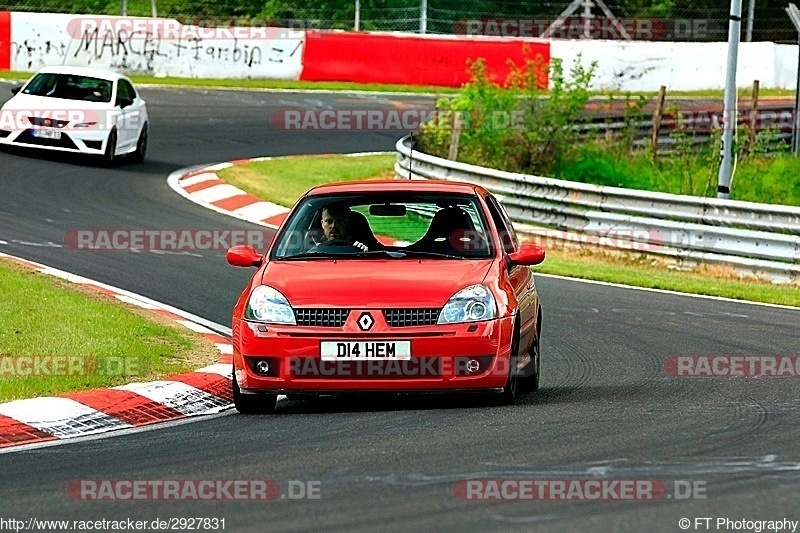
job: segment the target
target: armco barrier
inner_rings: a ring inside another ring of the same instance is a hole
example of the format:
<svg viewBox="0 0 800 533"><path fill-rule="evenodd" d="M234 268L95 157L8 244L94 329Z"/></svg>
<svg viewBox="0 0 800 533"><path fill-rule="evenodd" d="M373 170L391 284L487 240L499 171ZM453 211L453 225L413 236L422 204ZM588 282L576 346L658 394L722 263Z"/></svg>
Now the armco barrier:
<svg viewBox="0 0 800 533"><path fill-rule="evenodd" d="M768 276L776 281L800 281L800 208L659 193L586 184L495 170L451 161L411 150L409 136L397 141L396 174L408 178L457 180L480 184L498 195L515 223L528 233L567 239L583 234L602 236L623 232L626 239L606 239L604 245L628 250L635 249L695 262L723 264ZM558 228L557 233L544 228Z"/></svg>
<svg viewBox="0 0 800 533"><path fill-rule="evenodd" d="M550 42L515 39L496 39L479 37L449 36L422 36L410 34L357 33L341 32L307 31L303 61L304 67L300 79L310 81L347 81L363 83L388 83L418 85L459 86L468 81L467 61L471 59L484 58L490 72L503 81L509 73L507 62L511 60L522 66L526 57L535 58L540 55L547 65L550 59Z"/></svg>

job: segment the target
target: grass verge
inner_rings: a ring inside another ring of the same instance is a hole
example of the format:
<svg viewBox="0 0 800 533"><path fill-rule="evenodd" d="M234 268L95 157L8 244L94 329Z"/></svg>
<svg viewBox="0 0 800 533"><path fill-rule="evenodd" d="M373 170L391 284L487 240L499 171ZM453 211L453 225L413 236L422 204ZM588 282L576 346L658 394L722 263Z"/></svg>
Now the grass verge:
<svg viewBox="0 0 800 533"><path fill-rule="evenodd" d="M136 84L146 84L170 86L187 86L255 89L272 89L306 91L320 90L331 91L350 91L393 92L447 95L454 95L460 89L453 87L405 85L397 84L366 84L351 82L323 82L259 79L188 78L141 76L134 75L130 77ZM668 91L669 97L698 98L723 99L724 89L714 90L682 91ZM628 96L654 98L658 95L658 91L593 91L592 95L598 97L624 97ZM781 97L789 99L794 96L794 89L769 89L761 88L760 97ZM11 80L24 81L30 78L32 73L28 72L0 70L0 78ZM750 99L752 92L752 88L739 88L739 98Z"/></svg>
<svg viewBox="0 0 800 533"><path fill-rule="evenodd" d="M299 91L340 91L344 92L363 91L373 92L434 94L441 95L454 94L458 88L435 86L419 86L411 85L344 82L319 82L265 79L233 79L199 78L157 77L151 76L131 75L131 79L137 84L221 88L260 89L294 90ZM14 71L0 71L0 78L23 82L30 78L33 73Z"/></svg>
<svg viewBox="0 0 800 533"><path fill-rule="evenodd" d="M732 269L719 267L700 267L690 272L673 270L666 261L643 254L621 253L587 249L578 250L562 249L550 249L546 262L534 268L537 272L651 288L800 307L800 287L792 285L776 285L764 280L740 279ZM234 166L220 172L222 179L257 196L288 207L311 186L332 181L350 181L367 178L384 178L393 174L394 155L368 157L375 159L367 165L355 165L361 159L342 156L301 156L278 158L262 162ZM302 176L302 184L295 180Z"/></svg>
<svg viewBox="0 0 800 533"><path fill-rule="evenodd" d="M90 289L30 270L6 261L0 261L0 355L0 401L59 394L102 387L114 386L134 381L148 381L213 363L219 358L212 345L199 336L164 319L154 318L143 310L122 304Z"/></svg>
<svg viewBox="0 0 800 533"><path fill-rule="evenodd" d="M385 179L394 177L393 166L395 159L394 154L359 156L338 156L324 155L278 158L231 167L218 172L222 179L264 200L286 206L291 206L307 190L316 185L341 181L351 181L365 179Z"/></svg>

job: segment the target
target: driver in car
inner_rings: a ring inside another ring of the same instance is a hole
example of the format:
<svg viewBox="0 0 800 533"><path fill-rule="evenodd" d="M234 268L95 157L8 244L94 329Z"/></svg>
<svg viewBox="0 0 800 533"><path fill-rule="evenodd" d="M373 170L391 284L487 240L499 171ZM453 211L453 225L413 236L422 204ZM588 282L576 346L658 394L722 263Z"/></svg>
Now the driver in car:
<svg viewBox="0 0 800 533"><path fill-rule="evenodd" d="M368 251L368 247L364 244L357 241L353 241L351 230L352 213L348 207L334 204L323 208L321 219L321 223L324 236L320 245L344 245L349 244L364 251Z"/></svg>

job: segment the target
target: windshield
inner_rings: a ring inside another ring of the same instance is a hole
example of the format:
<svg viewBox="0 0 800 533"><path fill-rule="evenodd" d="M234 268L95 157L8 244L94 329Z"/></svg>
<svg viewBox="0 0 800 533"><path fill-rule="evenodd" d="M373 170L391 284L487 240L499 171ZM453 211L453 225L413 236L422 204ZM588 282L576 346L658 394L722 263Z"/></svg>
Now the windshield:
<svg viewBox="0 0 800 533"><path fill-rule="evenodd" d="M449 258L487 258L493 256L485 219L475 196L463 195L401 192L395 193L378 192L347 195L313 196L306 198L295 209L277 239L272 254L273 259L342 257L347 258L379 257L398 258L412 257Z"/></svg>
<svg viewBox="0 0 800 533"><path fill-rule="evenodd" d="M39 73L31 80L21 92L24 94L71 100L98 102L111 102L113 82L107 80L71 74Z"/></svg>

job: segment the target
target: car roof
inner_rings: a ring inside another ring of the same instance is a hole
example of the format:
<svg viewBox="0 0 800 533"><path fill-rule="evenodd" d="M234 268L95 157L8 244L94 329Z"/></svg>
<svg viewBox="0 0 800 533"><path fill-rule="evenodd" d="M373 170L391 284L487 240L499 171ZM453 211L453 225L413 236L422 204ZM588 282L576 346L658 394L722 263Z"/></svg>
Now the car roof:
<svg viewBox="0 0 800 533"><path fill-rule="evenodd" d="M121 73L115 71L104 69L88 67L72 66L48 66L40 69L37 73L73 74L83 76L91 77L113 81L121 79L128 79L128 77Z"/></svg>
<svg viewBox="0 0 800 533"><path fill-rule="evenodd" d="M413 180L396 179L392 180L369 180L333 183L316 186L309 190L307 195L312 196L333 194L356 193L389 192L404 192L460 194L485 195L486 191L481 186L464 182L441 180Z"/></svg>

